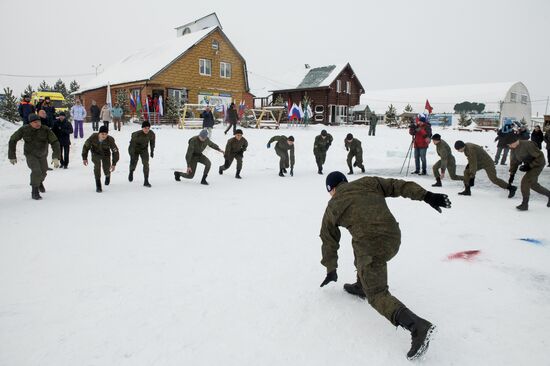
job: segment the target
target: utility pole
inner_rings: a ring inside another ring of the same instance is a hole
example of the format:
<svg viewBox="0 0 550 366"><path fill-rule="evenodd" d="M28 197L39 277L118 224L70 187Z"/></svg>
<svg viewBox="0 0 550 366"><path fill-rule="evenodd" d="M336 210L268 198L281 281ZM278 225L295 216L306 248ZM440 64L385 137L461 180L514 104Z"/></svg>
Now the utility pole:
<svg viewBox="0 0 550 366"><path fill-rule="evenodd" d="M98 73L98 70L102 65L103 64L100 64L96 65L92 65L92 68L95 68L95 74L97 77Z"/></svg>
<svg viewBox="0 0 550 366"><path fill-rule="evenodd" d="M550 95L549 97L548 95L547 100L545 111L545 115L549 114L548 113L548 108L550 99Z"/></svg>

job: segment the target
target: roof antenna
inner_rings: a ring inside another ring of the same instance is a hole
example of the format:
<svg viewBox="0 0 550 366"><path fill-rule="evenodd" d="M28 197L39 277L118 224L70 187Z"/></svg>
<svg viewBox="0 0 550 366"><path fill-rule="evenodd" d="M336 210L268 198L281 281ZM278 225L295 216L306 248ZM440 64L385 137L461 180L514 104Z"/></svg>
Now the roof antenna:
<svg viewBox="0 0 550 366"><path fill-rule="evenodd" d="M309 64L305 64L305 68L308 69L310 69L310 65Z"/></svg>

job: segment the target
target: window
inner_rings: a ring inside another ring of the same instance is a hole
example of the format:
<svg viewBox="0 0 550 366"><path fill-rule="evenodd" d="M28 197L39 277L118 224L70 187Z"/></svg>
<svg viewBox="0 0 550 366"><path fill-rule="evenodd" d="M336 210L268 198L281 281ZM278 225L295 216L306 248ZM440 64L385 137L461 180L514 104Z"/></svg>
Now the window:
<svg viewBox="0 0 550 366"><path fill-rule="evenodd" d="M212 72L212 69L211 60L207 59L199 59L199 71L200 75L211 76Z"/></svg>
<svg viewBox="0 0 550 366"><path fill-rule="evenodd" d="M351 94L351 83L352 82L348 81L346 83L346 92L347 94Z"/></svg>
<svg viewBox="0 0 550 366"><path fill-rule="evenodd" d="M185 89L168 89L168 98L172 99L177 103L175 104L180 105L187 102L187 90Z"/></svg>
<svg viewBox="0 0 550 366"><path fill-rule="evenodd" d="M522 104L526 104L528 103L528 99L527 95L522 95L521 98L521 102Z"/></svg>
<svg viewBox="0 0 550 366"><path fill-rule="evenodd" d="M324 106L322 105L316 105L315 108L315 112L316 114L320 114L324 113Z"/></svg>
<svg viewBox="0 0 550 366"><path fill-rule="evenodd" d="M510 101L515 103L516 101L517 103L517 94L513 92L512 92L510 96Z"/></svg>
<svg viewBox="0 0 550 366"><path fill-rule="evenodd" d="M336 88L337 93L340 93L341 91L341 82L342 81L338 80L337 79Z"/></svg>
<svg viewBox="0 0 550 366"><path fill-rule="evenodd" d="M224 62L220 62L220 77L223 78L231 78L231 64L229 63Z"/></svg>
<svg viewBox="0 0 550 366"><path fill-rule="evenodd" d="M215 50L219 50L219 44L217 40L212 40L212 49Z"/></svg>

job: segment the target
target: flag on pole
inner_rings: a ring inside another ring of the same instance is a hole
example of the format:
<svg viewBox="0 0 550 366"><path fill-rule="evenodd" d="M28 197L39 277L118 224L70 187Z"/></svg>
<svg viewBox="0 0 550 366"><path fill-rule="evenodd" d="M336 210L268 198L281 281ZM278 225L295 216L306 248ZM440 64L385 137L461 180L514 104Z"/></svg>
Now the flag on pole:
<svg viewBox="0 0 550 366"><path fill-rule="evenodd" d="M299 102L298 108L299 116L300 114L300 119L303 119L304 117L304 110L303 110L301 102Z"/></svg>
<svg viewBox="0 0 550 366"><path fill-rule="evenodd" d="M162 96L159 96L158 101L158 110L159 116L163 116L163 100Z"/></svg>
<svg viewBox="0 0 550 366"><path fill-rule="evenodd" d="M137 96L136 107L136 114L138 117L138 119L141 113L142 107L142 106L140 94L139 92Z"/></svg>
<svg viewBox="0 0 550 366"><path fill-rule="evenodd" d="M133 110L135 111L136 109L136 102L132 93L130 93L129 97L130 101L130 105Z"/></svg>
<svg viewBox="0 0 550 366"><path fill-rule="evenodd" d="M147 114L147 118L145 119L149 120L150 111L149 108L149 98L150 97L146 96L145 103L145 107L146 107L145 109Z"/></svg>
<svg viewBox="0 0 550 366"><path fill-rule="evenodd" d="M108 108L112 107L111 92L110 83L108 83L107 89L106 104L110 107Z"/></svg>
<svg viewBox="0 0 550 366"><path fill-rule="evenodd" d="M428 113L431 114L433 109L428 100L428 99L426 100L425 109L428 110Z"/></svg>
<svg viewBox="0 0 550 366"><path fill-rule="evenodd" d="M244 100L242 100L239 105L239 119L241 119L244 113L246 106Z"/></svg>
<svg viewBox="0 0 550 366"><path fill-rule="evenodd" d="M291 120L292 116L292 107L293 105L290 98L289 97L287 105L288 119Z"/></svg>
<svg viewBox="0 0 550 366"><path fill-rule="evenodd" d="M301 119L301 116L300 111L297 105L296 104L292 104L292 106L290 110L289 120L297 120Z"/></svg>

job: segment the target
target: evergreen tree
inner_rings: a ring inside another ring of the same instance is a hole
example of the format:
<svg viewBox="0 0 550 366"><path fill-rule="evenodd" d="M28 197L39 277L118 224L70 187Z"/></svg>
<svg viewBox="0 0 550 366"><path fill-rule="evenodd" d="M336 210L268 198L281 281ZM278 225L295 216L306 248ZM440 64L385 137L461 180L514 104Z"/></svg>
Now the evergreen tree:
<svg viewBox="0 0 550 366"><path fill-rule="evenodd" d="M65 98L67 97L68 93L68 91L64 82L60 79L58 79L54 85L53 87L53 91L61 93L64 97Z"/></svg>
<svg viewBox="0 0 550 366"><path fill-rule="evenodd" d="M30 98L35 91L31 85L29 83L23 93L21 93L21 99L26 95L28 95Z"/></svg>
<svg viewBox="0 0 550 366"><path fill-rule="evenodd" d="M387 111L385 113L386 124L394 124L396 121L396 108L392 105L394 104L390 104Z"/></svg>
<svg viewBox="0 0 550 366"><path fill-rule="evenodd" d="M45 80L43 80L40 84L38 88L38 91L42 92L47 91L51 91L51 87L47 84Z"/></svg>
<svg viewBox="0 0 550 366"><path fill-rule="evenodd" d="M66 96L65 95L66 103L67 107L70 109L75 103L75 96L73 93L79 90L80 87L76 80L73 80L70 84L68 92Z"/></svg>
<svg viewBox="0 0 550 366"><path fill-rule="evenodd" d="M407 104L407 105L404 109L405 112L413 112L413 109L411 105L409 104Z"/></svg>
<svg viewBox="0 0 550 366"><path fill-rule="evenodd" d="M165 109L164 114L168 121L174 123L178 123L179 121L180 114L180 110L182 106L182 103L178 103L178 101L174 98L167 98L165 102Z"/></svg>
<svg viewBox="0 0 550 366"><path fill-rule="evenodd" d="M123 110L124 115L130 114L129 113L129 101L128 90L124 89L120 89L116 91L116 102Z"/></svg>
<svg viewBox="0 0 550 366"><path fill-rule="evenodd" d="M8 121L13 122L19 121L21 119L18 110L18 103L17 99L13 94L13 90L8 87L3 89L5 96L4 98L0 100L0 117Z"/></svg>

